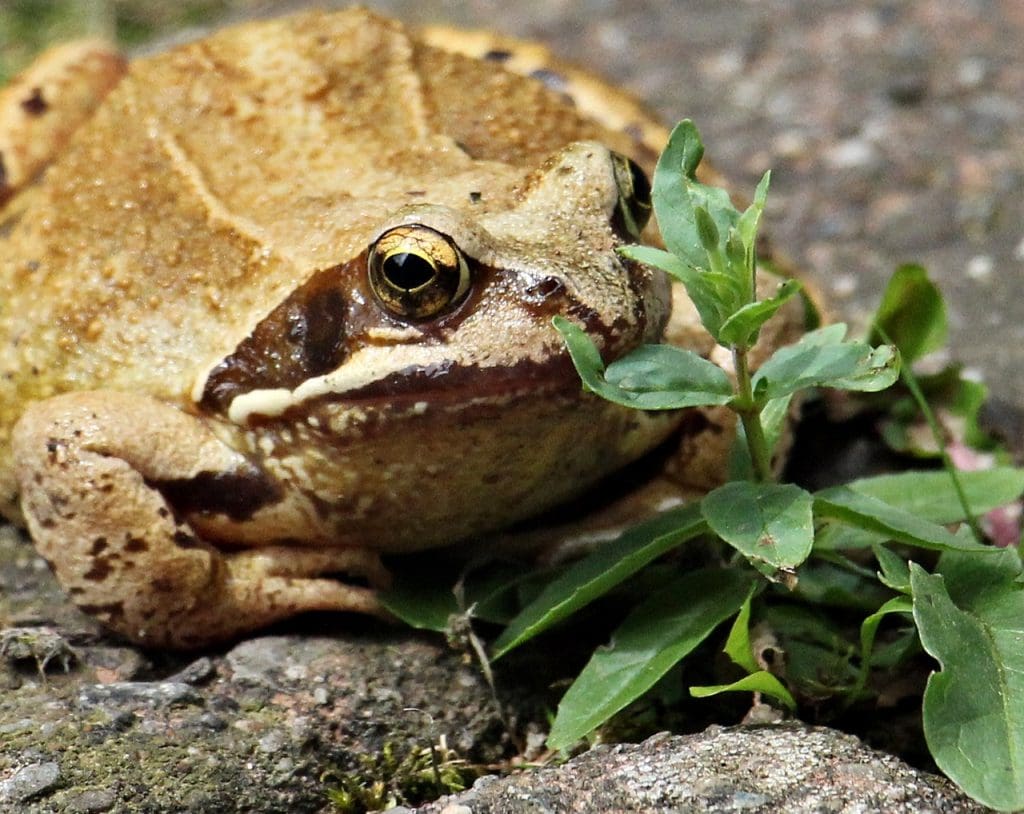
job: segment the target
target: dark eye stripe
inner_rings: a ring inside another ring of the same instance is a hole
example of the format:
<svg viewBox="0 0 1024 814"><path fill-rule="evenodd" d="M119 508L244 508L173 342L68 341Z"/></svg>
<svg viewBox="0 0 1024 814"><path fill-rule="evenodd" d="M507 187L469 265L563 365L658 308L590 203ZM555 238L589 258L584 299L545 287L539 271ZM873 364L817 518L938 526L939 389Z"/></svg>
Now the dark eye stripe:
<svg viewBox="0 0 1024 814"><path fill-rule="evenodd" d="M228 356L211 371L205 384L201 404L208 409L226 410L235 396L258 389L294 388L308 379L335 370L346 357L346 322L350 317L342 286L365 261L364 255L348 263L319 272L297 289L258 324L251 334Z"/></svg>

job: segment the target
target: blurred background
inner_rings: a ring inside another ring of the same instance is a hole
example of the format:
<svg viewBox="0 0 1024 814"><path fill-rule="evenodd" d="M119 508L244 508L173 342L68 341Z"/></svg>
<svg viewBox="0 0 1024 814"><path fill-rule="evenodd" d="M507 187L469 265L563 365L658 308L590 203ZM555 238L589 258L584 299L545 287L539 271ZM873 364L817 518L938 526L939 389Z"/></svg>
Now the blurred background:
<svg viewBox="0 0 1024 814"><path fill-rule="evenodd" d="M547 42L558 54L631 89L669 123L689 115L703 133L708 156L740 189L749 191L765 168L774 169L766 226L777 244L816 280L842 318L856 322L869 313L894 266L905 261L923 262L942 286L950 307L953 355L986 379L996 397L1024 408L1024 296L1024 46L1024 3L1019 0L736 0L504 0L390 0L367 4L409 21L483 27ZM0 76L9 76L47 42L92 32L118 39L130 52L143 53L232 20L294 9L307 3L222 0L164 3L151 0L0 0Z"/></svg>

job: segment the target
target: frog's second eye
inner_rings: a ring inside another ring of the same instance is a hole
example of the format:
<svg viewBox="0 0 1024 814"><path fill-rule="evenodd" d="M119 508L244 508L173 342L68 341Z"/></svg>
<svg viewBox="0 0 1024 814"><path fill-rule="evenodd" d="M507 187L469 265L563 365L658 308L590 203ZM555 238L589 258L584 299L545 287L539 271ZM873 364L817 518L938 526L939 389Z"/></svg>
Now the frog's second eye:
<svg viewBox="0 0 1024 814"><path fill-rule="evenodd" d="M470 272L464 255L448 237L428 227L420 225L407 225L388 230L370 247L368 255L368 275L371 288L378 301L389 311L399 317L414 320L430 319L450 310L464 298L470 288Z"/></svg>
<svg viewBox="0 0 1024 814"><path fill-rule="evenodd" d="M611 156L616 183L619 195L614 218L615 224L621 232L638 240L651 215L652 208L650 183L642 168L632 160L614 151Z"/></svg>

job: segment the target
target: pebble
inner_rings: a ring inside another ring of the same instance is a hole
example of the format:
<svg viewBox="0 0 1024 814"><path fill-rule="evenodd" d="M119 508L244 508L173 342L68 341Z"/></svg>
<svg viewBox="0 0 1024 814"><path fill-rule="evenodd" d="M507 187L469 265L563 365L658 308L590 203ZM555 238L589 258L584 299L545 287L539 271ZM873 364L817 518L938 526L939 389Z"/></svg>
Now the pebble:
<svg viewBox="0 0 1024 814"><path fill-rule="evenodd" d="M985 281L990 278L994 269L994 262L992 257L988 255L978 255L973 257L967 262L966 273L969 278L976 281Z"/></svg>
<svg viewBox="0 0 1024 814"><path fill-rule="evenodd" d="M15 774L0 783L0 801L23 802L52 789L59 781L61 774L59 766L56 762L42 762L27 765L16 771Z"/></svg>
<svg viewBox="0 0 1024 814"><path fill-rule="evenodd" d="M110 810L116 804L116 797L114 789L88 789L68 799L65 805L67 811L77 814L101 814Z"/></svg>
<svg viewBox="0 0 1024 814"><path fill-rule="evenodd" d="M288 738L284 733L275 730L270 732L258 740L258 747L261 752L268 754L280 751L288 744Z"/></svg>
<svg viewBox="0 0 1024 814"><path fill-rule="evenodd" d="M856 169L869 166L875 161L876 155L875 148L868 142L862 139L849 139L839 143L827 151L826 158L831 165L838 169Z"/></svg>
<svg viewBox="0 0 1024 814"><path fill-rule="evenodd" d="M213 660L204 656L190 663L177 673L169 678L168 681L180 682L191 685L199 685L211 677L215 670Z"/></svg>
<svg viewBox="0 0 1024 814"><path fill-rule="evenodd" d="M135 706L143 706L158 708L179 704L190 705L203 705L203 698L188 684L176 681L165 681L161 682L118 682L110 684L85 686L79 691L78 701L81 706L112 706L120 708Z"/></svg>

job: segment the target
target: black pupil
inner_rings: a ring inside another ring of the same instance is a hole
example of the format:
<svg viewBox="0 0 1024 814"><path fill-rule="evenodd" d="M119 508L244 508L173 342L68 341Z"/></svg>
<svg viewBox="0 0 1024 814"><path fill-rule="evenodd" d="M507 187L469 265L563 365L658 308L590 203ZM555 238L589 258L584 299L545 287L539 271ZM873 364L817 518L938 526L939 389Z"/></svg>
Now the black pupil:
<svg viewBox="0 0 1024 814"><path fill-rule="evenodd" d="M390 284L396 288L408 291L416 289L430 282L435 276L435 268L428 260L419 255L406 252L399 252L386 257L382 265L382 272Z"/></svg>

